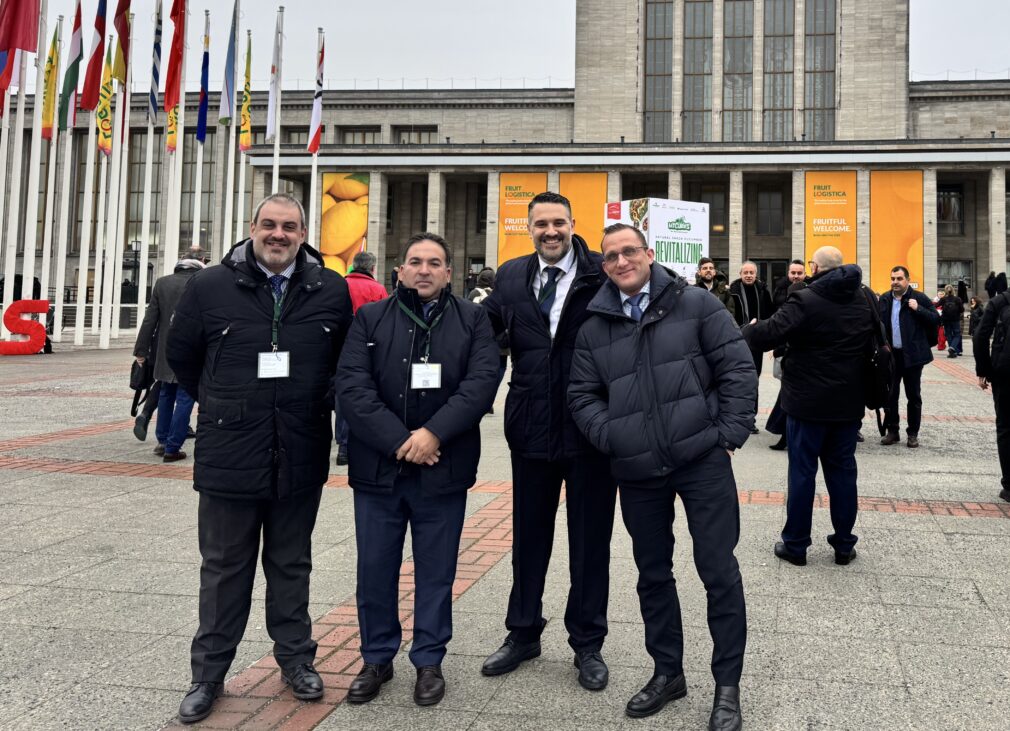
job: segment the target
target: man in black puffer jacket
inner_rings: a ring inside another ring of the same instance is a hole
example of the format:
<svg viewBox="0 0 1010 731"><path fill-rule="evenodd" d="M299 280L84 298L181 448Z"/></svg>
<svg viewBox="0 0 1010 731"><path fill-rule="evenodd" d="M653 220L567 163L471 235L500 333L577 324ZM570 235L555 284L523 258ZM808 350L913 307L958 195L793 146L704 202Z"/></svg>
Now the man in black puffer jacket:
<svg viewBox="0 0 1010 731"><path fill-rule="evenodd" d="M541 654L540 637L546 622L542 615L542 599L551 552L561 486L565 484L571 583L564 621L583 688L601 690L608 683L608 670L600 652L607 632L610 548L616 493L606 457L585 439L573 421L565 399L577 332L588 316L586 308L604 280L599 253L591 252L575 231L568 199L548 191L533 198L529 205L529 229L536 253L506 262L497 272L495 289L484 303L501 346L511 348L512 372L505 409L504 430L511 451L514 495L513 582L505 624L510 633L501 648L488 658L481 669L486 676L512 672L522 662Z"/></svg>
<svg viewBox="0 0 1010 731"><path fill-rule="evenodd" d="M874 321L871 308L873 295L861 286L861 269L855 265L843 265L841 252L835 247L823 247L814 253L807 287L791 291L786 301L771 318L744 328L743 334L753 348L767 351L788 344L782 364L781 407L787 415L787 438L789 455L787 517L781 540L775 546L774 555L795 565L805 565L810 538L816 475L820 459L831 503L831 518L835 533L827 538L835 553L835 563L846 565L855 557L856 536L851 533L857 516L857 470L855 452L860 423L864 413L866 356L872 345Z"/></svg>
<svg viewBox="0 0 1010 731"><path fill-rule="evenodd" d="M179 383L200 405L195 451L194 488L199 492L198 531L201 554L200 623L191 650L193 685L180 707L180 719L189 724L207 716L226 676L247 622L262 532L262 563L267 582L266 621L282 676L299 699L320 698L324 686L312 666L316 649L308 613L311 537L324 483L328 478L331 441L332 379L351 316L351 304L346 283L336 272L322 268L322 257L305 243L304 212L299 201L281 193L264 199L253 215L250 238L233 247L221 264L193 274L176 308L167 343L167 360Z"/></svg>
<svg viewBox="0 0 1010 731"><path fill-rule="evenodd" d="M623 223L606 227L602 244L607 281L588 307L593 316L579 332L568 393L572 413L580 429L598 449L609 455L612 472L620 485L622 515L632 538L647 650L655 662L654 676L627 704L626 713L634 718L651 715L687 693L683 670L683 632L675 581L672 575L674 496L681 497L694 543L695 564L707 591L709 628L714 642L712 671L717 686L711 728L740 729L739 689L746 639L745 601L739 568L733 552L739 536L739 504L729 456L746 441L754 422L757 378L752 356L726 308L715 298L657 264L641 232Z"/></svg>
<svg viewBox="0 0 1010 731"><path fill-rule="evenodd" d="M405 529L410 526L415 568L414 628L409 660L418 668L413 700L420 705L438 704L446 689L440 666L452 633L452 591L468 490L476 480L481 445L479 424L496 393L499 352L483 308L450 294L450 247L438 234L421 233L407 240L394 296L361 306L355 316L336 377L341 411L349 426L349 484L353 488L357 554L357 600L363 667L349 688L348 702L363 703L372 700L393 674L392 662L400 647L402 634L398 611L398 586Z"/></svg>

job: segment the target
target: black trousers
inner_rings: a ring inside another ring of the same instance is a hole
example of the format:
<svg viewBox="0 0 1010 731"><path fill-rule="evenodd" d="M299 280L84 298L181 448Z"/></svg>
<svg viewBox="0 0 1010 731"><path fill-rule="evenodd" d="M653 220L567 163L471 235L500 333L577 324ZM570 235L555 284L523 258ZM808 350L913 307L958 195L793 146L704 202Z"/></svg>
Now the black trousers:
<svg viewBox="0 0 1010 731"><path fill-rule="evenodd" d="M993 395L996 419L996 432L997 446L1002 478L1001 483L1002 487L1010 490L1010 383L998 384L992 381L991 386Z"/></svg>
<svg viewBox="0 0 1010 731"><path fill-rule="evenodd" d="M903 383L907 402L907 434L911 436L917 436L920 428L922 407L921 394L921 378L923 366L905 367L903 349L895 349L894 354L895 376L887 405L885 409L884 425L889 432L899 433L899 417L898 408L900 392Z"/></svg>
<svg viewBox="0 0 1010 731"><path fill-rule="evenodd" d="M266 624L269 635L274 641L274 655L282 668L313 662L317 646L311 635L312 623L308 612L311 539L322 491L322 486L289 500L237 501L200 495L198 514L199 545L202 558L199 603L200 624L191 646L192 682L223 682L244 632L249 614L262 534L262 562L266 583Z"/></svg>
<svg viewBox="0 0 1010 731"><path fill-rule="evenodd" d="M610 474L609 459L600 453L555 461L527 459L513 453L513 584L509 600L506 625L512 636L520 642L532 642L539 638L545 623L542 613L542 600L551 553L561 486L565 483L570 571L570 587L565 615L570 647L577 651L597 651L602 647L607 631L610 549L616 498L616 484Z"/></svg>
<svg viewBox="0 0 1010 731"><path fill-rule="evenodd" d="M716 448L694 463L679 469L657 487L620 487L620 495L623 518L632 540L634 557L639 573L637 588L645 627L645 647L654 660L656 673L673 676L683 672L683 635L681 611L672 565L675 540L672 527L675 513L674 497L681 497L693 543L694 562L707 594L707 620L713 643L712 672L717 685L738 685L742 672L746 640L746 612L742 580L734 553L739 537L739 501L729 456L722 448Z"/></svg>

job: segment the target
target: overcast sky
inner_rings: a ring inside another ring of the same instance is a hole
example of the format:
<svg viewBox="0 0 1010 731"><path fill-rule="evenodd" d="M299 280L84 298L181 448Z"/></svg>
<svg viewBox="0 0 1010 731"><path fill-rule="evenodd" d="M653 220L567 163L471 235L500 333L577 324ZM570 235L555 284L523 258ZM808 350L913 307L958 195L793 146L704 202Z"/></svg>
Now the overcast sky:
<svg viewBox="0 0 1010 731"><path fill-rule="evenodd" d="M285 88L311 88L315 72L316 28L322 25L327 35L326 72L327 88L412 88L462 88L566 86L574 85L575 0L510 0L503 2L464 0L380 0L352 5L344 0L286 0L283 75ZM1010 23L1010 2L1005 0L911 0L911 79L1010 78L1010 46L1005 39ZM189 0L190 24L186 82L189 89L198 89L205 9L211 12L210 89L220 90L233 0ZM267 87L277 6L266 10L267 2L243 0L240 53L244 59L246 30L252 30L252 87ZM136 69L135 91L144 92L149 86L155 0L132 0L135 20L133 61ZM64 13L64 48L69 42L74 0L48 0L49 35L54 31L57 16ZM97 0L83 0L82 19L85 59L90 53ZM162 68L164 76L173 29L166 17ZM108 0L109 32L117 1ZM173 0L164 0L166 16Z"/></svg>

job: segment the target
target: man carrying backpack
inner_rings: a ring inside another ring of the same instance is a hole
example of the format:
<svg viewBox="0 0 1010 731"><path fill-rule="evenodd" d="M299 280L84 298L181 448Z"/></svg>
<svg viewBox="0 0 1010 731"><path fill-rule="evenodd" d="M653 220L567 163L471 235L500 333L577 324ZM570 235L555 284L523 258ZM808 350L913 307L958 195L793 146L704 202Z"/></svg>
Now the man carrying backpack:
<svg viewBox="0 0 1010 731"><path fill-rule="evenodd" d="M944 295L940 303L941 319L948 346L948 358L954 358L963 355L962 347L961 319L964 312L963 300L956 295L953 286L948 284L944 289Z"/></svg>
<svg viewBox="0 0 1010 731"><path fill-rule="evenodd" d="M1007 335L1010 330L1010 296L1006 291L990 300L983 313L982 319L973 336L974 353L979 387L986 391L991 384L996 417L996 439L1002 479L999 497L1010 503L1010 350L1007 346ZM990 336L993 338L990 351Z"/></svg>

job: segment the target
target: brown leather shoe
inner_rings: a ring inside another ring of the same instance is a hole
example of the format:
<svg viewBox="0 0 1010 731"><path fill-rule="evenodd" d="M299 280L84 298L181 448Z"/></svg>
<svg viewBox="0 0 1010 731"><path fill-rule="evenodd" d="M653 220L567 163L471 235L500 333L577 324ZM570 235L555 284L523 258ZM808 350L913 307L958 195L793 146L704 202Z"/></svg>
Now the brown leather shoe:
<svg viewBox="0 0 1010 731"><path fill-rule="evenodd" d="M165 446L162 444L157 444L153 449L153 454L157 456L163 456L165 453Z"/></svg>
<svg viewBox="0 0 1010 731"><path fill-rule="evenodd" d="M900 442L900 434L893 432L889 432L880 440L880 444L886 446L895 444Z"/></svg>
<svg viewBox="0 0 1010 731"><path fill-rule="evenodd" d="M445 693L445 684L440 665L421 667L417 669L417 677L414 692L414 700L417 705L422 706L435 705L441 701Z"/></svg>
<svg viewBox="0 0 1010 731"><path fill-rule="evenodd" d="M919 442L916 436L908 435L906 439L906 444L908 448L916 448L919 446Z"/></svg>
<svg viewBox="0 0 1010 731"><path fill-rule="evenodd" d="M187 455L184 451L179 451L173 453L165 452L163 456L163 462L167 463L174 462L186 459Z"/></svg>

